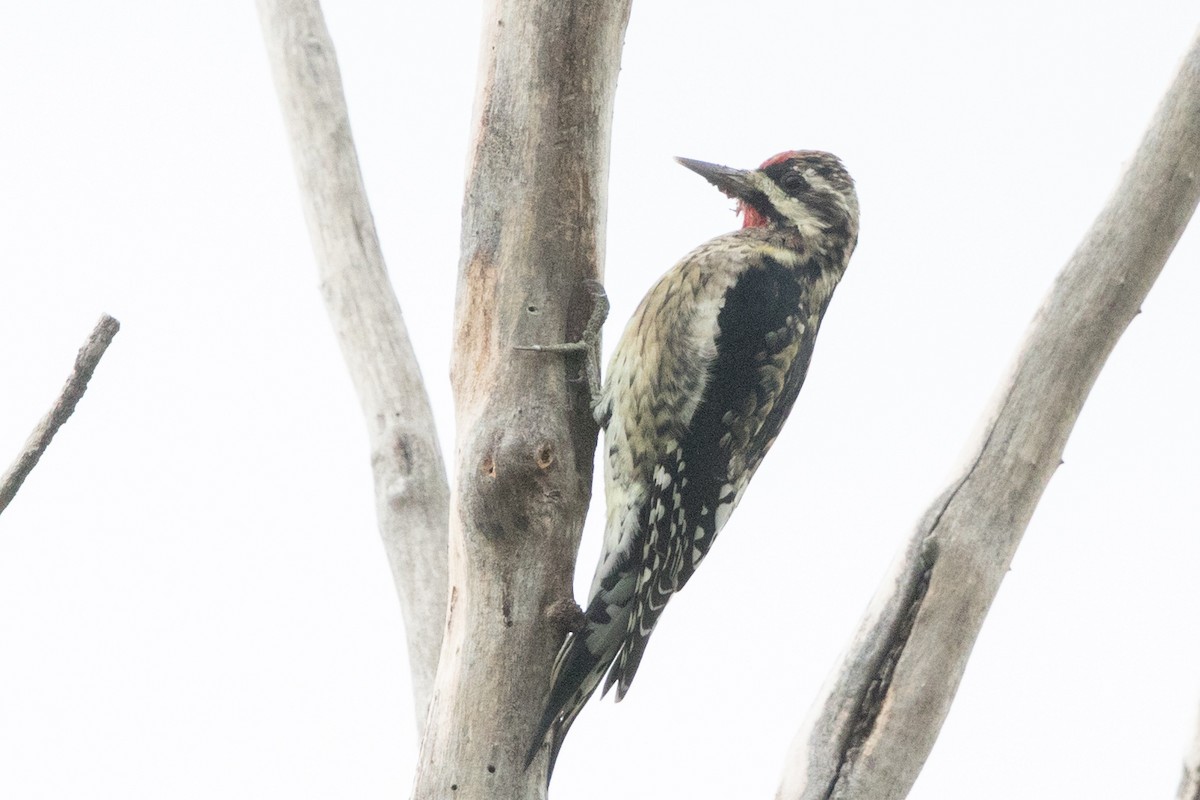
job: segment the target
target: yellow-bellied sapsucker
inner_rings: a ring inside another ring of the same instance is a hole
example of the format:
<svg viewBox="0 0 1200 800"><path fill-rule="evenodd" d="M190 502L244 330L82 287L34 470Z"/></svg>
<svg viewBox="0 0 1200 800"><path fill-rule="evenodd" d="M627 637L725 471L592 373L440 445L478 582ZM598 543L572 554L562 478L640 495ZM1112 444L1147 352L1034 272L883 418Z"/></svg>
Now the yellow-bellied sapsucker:
<svg viewBox="0 0 1200 800"><path fill-rule="evenodd" d="M739 170L687 159L678 160L738 202L745 221L742 229L714 238L686 256L654 285L635 311L612 357L595 413L606 434L605 474L607 518L602 555L593 580L583 628L568 636L553 668L553 683L530 760L553 727L551 765L569 726L606 673L605 691L615 684L619 701L630 687L654 626L672 594L685 586L738 503L750 479L778 435L804 381L822 317L855 246L858 232L858 203L852 179L836 156L820 151L789 151L770 158L758 170Z"/></svg>

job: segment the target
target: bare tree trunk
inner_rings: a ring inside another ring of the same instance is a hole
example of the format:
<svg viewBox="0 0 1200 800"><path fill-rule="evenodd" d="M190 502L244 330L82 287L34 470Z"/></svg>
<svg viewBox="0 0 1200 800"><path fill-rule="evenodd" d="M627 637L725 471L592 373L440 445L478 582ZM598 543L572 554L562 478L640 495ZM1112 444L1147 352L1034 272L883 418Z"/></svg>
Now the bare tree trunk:
<svg viewBox="0 0 1200 800"><path fill-rule="evenodd" d="M375 482L377 517L404 617L418 731L423 728L443 633L447 593L447 522L448 492L443 461L428 400L397 299L390 284L361 177L334 50L317 0L258 0L260 18L288 132L304 208L318 266L323 297L367 423Z"/></svg>
<svg viewBox="0 0 1200 800"><path fill-rule="evenodd" d="M601 274L611 116L629 1L495 0L486 18L465 199L452 375L457 417L456 467L450 529L451 608L413 796L420 799L544 798L545 761L526 770L523 763L549 682L551 663L565 632L563 609L573 605L571 575L588 502L596 434L584 385L575 381L582 367L575 357L513 351L514 345L558 343L579 338L593 301L584 282Z"/></svg>
<svg viewBox="0 0 1200 800"><path fill-rule="evenodd" d="M908 794L944 722L978 633L1038 501L1057 466L1075 420L1109 353L1135 314L1196 208L1200 189L1200 42L1197 38L1114 195L1060 275L1035 319L977 449L964 473L930 508L870 607L857 636L792 746L778 798L903 798Z"/></svg>

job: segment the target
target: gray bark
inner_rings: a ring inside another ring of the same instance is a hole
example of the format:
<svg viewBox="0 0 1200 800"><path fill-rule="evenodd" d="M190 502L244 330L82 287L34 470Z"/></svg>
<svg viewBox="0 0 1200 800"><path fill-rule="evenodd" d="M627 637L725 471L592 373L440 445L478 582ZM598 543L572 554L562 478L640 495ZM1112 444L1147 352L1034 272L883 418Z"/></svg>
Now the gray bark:
<svg viewBox="0 0 1200 800"><path fill-rule="evenodd" d="M447 595L447 542L448 492L443 461L428 400L398 302L387 273L360 172L334 49L317 0L259 0L260 19L289 137L303 205L317 263L323 298L366 420L375 484L377 519L403 612L418 730L423 729L443 634Z"/></svg>
<svg viewBox="0 0 1200 800"><path fill-rule="evenodd" d="M548 687L551 666L573 606L571 576L590 491L596 433L578 356L514 351L516 345L559 343L579 339L593 300L585 282L602 274L608 156L614 93L629 1L560 3L555 0L495 0L486 13L465 198L451 378L455 394L458 436L450 532L451 600L443 649L413 795L416 799L539 798L545 796L545 753L526 771L524 761Z"/></svg>
<svg viewBox="0 0 1200 800"><path fill-rule="evenodd" d="M1200 192L1200 41L1196 39L1116 191L1062 272L1034 319L1009 379L1004 383L974 455L960 477L931 506L904 549L891 576L882 585L857 635L792 745L778 799L817 798L903 798L909 793L945 719L979 630L1040 497L1057 466L1073 424L1110 351L1134 316L1195 210Z"/></svg>
<svg viewBox="0 0 1200 800"><path fill-rule="evenodd" d="M59 429L73 413L77 404L82 397L99 361L120 328L120 322L105 313L101 318L77 355L73 369L54 404L32 432L20 454L0 479L0 514L6 509L47 448Z"/></svg>
<svg viewBox="0 0 1200 800"><path fill-rule="evenodd" d="M1177 800L1200 800L1200 717L1198 717L1190 749L1184 761L1183 772L1177 793Z"/></svg>

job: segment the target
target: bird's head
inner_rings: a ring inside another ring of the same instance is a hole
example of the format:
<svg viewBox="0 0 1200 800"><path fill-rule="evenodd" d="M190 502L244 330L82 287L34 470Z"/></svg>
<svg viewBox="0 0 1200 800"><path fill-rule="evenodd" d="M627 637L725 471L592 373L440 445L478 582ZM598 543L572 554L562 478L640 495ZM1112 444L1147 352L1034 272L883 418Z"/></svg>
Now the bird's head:
<svg viewBox="0 0 1200 800"><path fill-rule="evenodd" d="M677 158L678 162L701 175L728 196L738 200L744 228L775 226L792 227L807 235L825 233L856 237L858 225L858 202L852 178L836 156L822 151L785 151L767 160L756 170L741 170L685 158Z"/></svg>

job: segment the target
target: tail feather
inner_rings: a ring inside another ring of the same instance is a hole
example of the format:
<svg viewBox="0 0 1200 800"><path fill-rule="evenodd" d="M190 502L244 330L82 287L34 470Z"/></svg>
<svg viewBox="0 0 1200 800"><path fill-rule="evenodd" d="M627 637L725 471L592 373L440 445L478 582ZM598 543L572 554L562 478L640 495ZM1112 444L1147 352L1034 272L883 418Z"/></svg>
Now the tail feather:
<svg viewBox="0 0 1200 800"><path fill-rule="evenodd" d="M575 718L597 686L613 658L591 653L582 640L582 634L572 634L564 645L555 666L553 687L526 758L527 769L541 748L548 733L552 733L550 760L551 773L562 742Z"/></svg>
<svg viewBox="0 0 1200 800"><path fill-rule="evenodd" d="M623 699L628 690L639 667L649 639L649 632L645 635L634 637L624 647L608 672L602 692L602 696L606 695L615 684L616 688L615 698L618 703Z"/></svg>
<svg viewBox="0 0 1200 800"><path fill-rule="evenodd" d="M551 772L559 749L572 723L601 682L620 651L628 626L630 605L633 598L633 579L621 579L611 590L600 592L591 602L585 615L587 622L583 630L569 635L556 659L552 674L552 687L526 759L527 768L541 748L547 735L553 731L550 755Z"/></svg>
<svg viewBox="0 0 1200 800"><path fill-rule="evenodd" d="M650 582L641 587L639 602L631 609L625 638L605 681L603 695L616 685L616 702L622 700L633 681L645 652L649 639L666 604L674 589L664 591L663 587L656 587Z"/></svg>
<svg viewBox="0 0 1200 800"><path fill-rule="evenodd" d="M679 537L660 529L670 519L663 513L651 515L643 550L643 563L657 567L648 574L639 575L634 597L631 602L623 645L605 682L604 691L605 695L613 685L617 685L616 700L620 701L626 694L640 665L650 637L668 601L686 582L692 571L692 565L686 563L685 542ZM658 506L663 504L663 497L657 492L651 504Z"/></svg>

